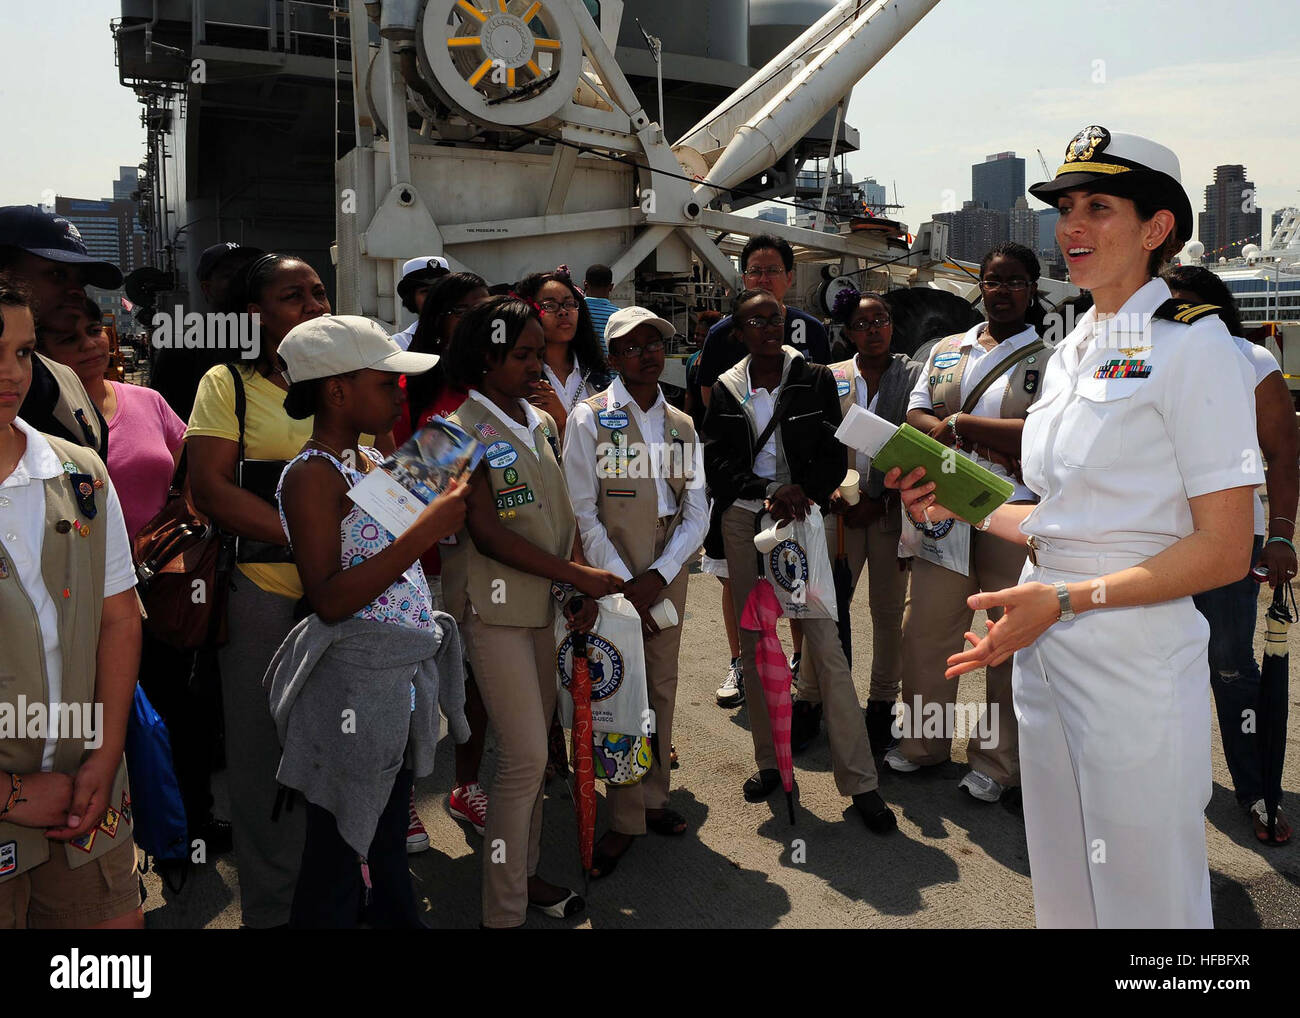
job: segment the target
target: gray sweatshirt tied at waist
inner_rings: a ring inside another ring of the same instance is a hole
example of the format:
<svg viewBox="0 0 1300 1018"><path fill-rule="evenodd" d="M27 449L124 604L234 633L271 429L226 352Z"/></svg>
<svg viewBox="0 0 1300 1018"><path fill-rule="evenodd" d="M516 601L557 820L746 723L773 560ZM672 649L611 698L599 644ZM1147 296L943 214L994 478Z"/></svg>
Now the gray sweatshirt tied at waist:
<svg viewBox="0 0 1300 1018"><path fill-rule="evenodd" d="M368 854L377 824L398 772L407 757L417 779L433 771L441 707L456 743L468 741L469 727L464 714L465 695L461 645L456 624L448 613L434 612L434 629L420 630L353 617L329 626L313 614L292 628L272 659L264 680L283 752L276 778L334 816L341 836L362 857ZM412 711L411 684L416 694Z"/></svg>

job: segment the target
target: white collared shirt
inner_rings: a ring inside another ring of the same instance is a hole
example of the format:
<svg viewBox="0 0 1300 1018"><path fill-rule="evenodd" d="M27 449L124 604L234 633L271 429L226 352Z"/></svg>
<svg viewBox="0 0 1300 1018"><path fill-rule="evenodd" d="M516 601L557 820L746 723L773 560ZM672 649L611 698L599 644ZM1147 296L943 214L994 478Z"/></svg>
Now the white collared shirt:
<svg viewBox="0 0 1300 1018"><path fill-rule="evenodd" d="M633 577L610 540L597 512L597 426L595 413L584 401L574 408L565 431L563 466L585 554L591 565L613 572L626 580ZM668 453L673 443L666 441L666 414L662 389L649 411L642 411L620 379L615 379L608 390L612 406L632 412L652 463L659 517L672 517L678 509L663 468L674 463ZM708 529L708 509L703 482L702 447L696 442L691 470L695 481L684 488L681 522L651 568L659 572L667 583L671 583L687 560L695 555Z"/></svg>
<svg viewBox="0 0 1300 1018"><path fill-rule="evenodd" d="M476 390L471 390L468 397L477 401L491 412L534 456L540 458L539 450L534 444L533 434L542 421L531 404L521 398L518 402L524 411L526 419L525 424L520 424L511 418L496 404Z"/></svg>
<svg viewBox="0 0 1300 1018"><path fill-rule="evenodd" d="M1282 371L1269 349L1239 337L1234 337L1234 342L1252 366L1256 390L1271 373ZM1253 495L1254 527L1254 535L1263 536L1268 529L1263 506L1258 489Z"/></svg>
<svg viewBox="0 0 1300 1018"><path fill-rule="evenodd" d="M41 565L44 544L46 504L44 481L64 473L64 468L46 438L17 417L13 423L27 438L26 450L12 473L0 483L0 537L23 586L34 606L41 635L46 667L49 704L58 705L62 694L62 656L60 651L56 606L45 584ZM112 482L105 483L101 514L89 523L106 527L104 599L135 587L136 578L122 510ZM58 739L46 738L41 771L51 771ZM53 535L58 539L77 539L75 530L66 535ZM71 596L84 596L86 591L71 590Z"/></svg>
<svg viewBox="0 0 1300 1018"><path fill-rule="evenodd" d="M393 334L392 338L403 351L409 350L419 323L418 318L404 329L399 332Z"/></svg>
<svg viewBox="0 0 1300 1018"><path fill-rule="evenodd" d="M856 354L852 359L855 389L854 394L856 404L863 409L874 413L877 408L880 394L879 386L874 396L868 397L868 384L860 369ZM860 476L860 485L865 486L871 466L872 456L855 449L855 468Z"/></svg>
<svg viewBox="0 0 1300 1018"><path fill-rule="evenodd" d="M1189 499L1220 490L1257 485L1264 479L1257 449L1253 370L1217 317L1202 319L1189 326L1150 317L1171 296L1167 284L1157 277L1140 288L1113 317L1098 322L1095 308L1089 310L1053 353L1045 369L1041 398L1029 410L1022 443L1025 482L1042 499L1020 528L1073 554L1116 552L1146 557L1158 553L1194 531ZM1130 377L1120 377L1108 366L1112 360L1131 369Z"/></svg>
<svg viewBox="0 0 1300 1018"><path fill-rule="evenodd" d="M565 381L561 382L556 374L549 365L543 362L543 368L547 379L559 397L567 413L572 412L578 401L595 394L587 391L583 379L582 367L575 353L573 367Z"/></svg>

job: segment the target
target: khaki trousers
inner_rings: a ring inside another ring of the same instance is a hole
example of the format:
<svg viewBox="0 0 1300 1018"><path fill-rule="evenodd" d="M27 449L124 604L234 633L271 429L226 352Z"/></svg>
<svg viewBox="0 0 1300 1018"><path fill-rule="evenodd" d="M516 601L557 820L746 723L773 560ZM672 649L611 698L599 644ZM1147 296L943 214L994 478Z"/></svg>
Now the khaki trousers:
<svg viewBox="0 0 1300 1018"><path fill-rule="evenodd" d="M874 790L879 784L857 694L839 640L835 619L806 619L802 621L804 637L802 662L814 661L821 690L831 752L832 769L839 793L848 796ZM737 620L741 619L746 601L759 578L757 555L753 542L757 513L732 505L722 516L722 532ZM757 767L761 770L777 768L769 717L755 659L757 633L740 627L745 693Z"/></svg>
<svg viewBox="0 0 1300 1018"><path fill-rule="evenodd" d="M868 573L868 604L872 620L873 634L869 699L892 703L897 700L902 682L902 622L907 589L907 572L899 568L898 555L899 532L897 510L891 522L888 514L864 528L844 527L845 551L852 578L851 597L855 595L865 565ZM800 667L797 694L798 699L816 703L822 700L815 660L803 658ZM833 565L838 551L838 519L829 515L826 519L829 558Z"/></svg>
<svg viewBox="0 0 1300 1018"><path fill-rule="evenodd" d="M606 802L609 809L611 829L622 834L641 835L646 833L646 810L666 808L669 799L671 738L678 676L679 651L685 616L685 607L689 569L684 565L678 574L663 592L663 598L671 600L677 612L679 624L645 641L644 648L650 706L655 713L656 731L653 742L657 748L651 770L636 784L628 786L606 785ZM661 518L656 534L655 555L661 554L668 534Z"/></svg>
<svg viewBox="0 0 1300 1018"><path fill-rule="evenodd" d="M544 776L548 753L548 733L557 698L554 634L551 625L536 629L487 625L469 609L460 630L491 725L496 734L498 765L490 793L483 847L482 916L484 926L499 928L519 926L525 921L528 901L527 879L537 873L542 829Z"/></svg>
<svg viewBox="0 0 1300 1018"><path fill-rule="evenodd" d="M1027 555L1024 548L989 534L971 533L971 567L967 577L917 557L912 560L912 578L902 626L902 701L907 712L905 735L919 728L925 716L915 710L918 696L923 710L933 704L944 710L944 730L940 737L924 738L904 737L897 748L908 760L925 766L949 760L953 732L947 729L947 719L957 696L957 681L944 678L948 657L965 648L964 633L970 631L974 613L967 605L967 597L980 591L994 591L1017 585ZM996 711L997 737L993 746L985 747L973 735L968 746L969 765L1005 786L1019 786L1018 734L1012 695L1012 659L986 670L986 710ZM999 609L988 612L991 621L1002 617Z"/></svg>

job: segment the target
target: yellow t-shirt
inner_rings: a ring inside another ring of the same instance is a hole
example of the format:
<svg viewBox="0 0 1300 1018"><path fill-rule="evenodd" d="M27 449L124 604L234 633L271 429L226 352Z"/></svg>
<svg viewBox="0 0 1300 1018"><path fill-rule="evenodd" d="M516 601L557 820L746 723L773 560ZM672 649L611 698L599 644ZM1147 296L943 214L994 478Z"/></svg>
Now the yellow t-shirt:
<svg viewBox="0 0 1300 1018"><path fill-rule="evenodd" d="M292 460L312 435L313 419L294 420L283 409L285 391L258 373L240 366L246 397L245 432L245 454L248 459ZM213 437L238 442L239 432L235 408L234 384L226 364L219 364L210 369L200 381L185 437ZM290 563L243 563L237 568L263 591L297 600L304 595L297 567Z"/></svg>

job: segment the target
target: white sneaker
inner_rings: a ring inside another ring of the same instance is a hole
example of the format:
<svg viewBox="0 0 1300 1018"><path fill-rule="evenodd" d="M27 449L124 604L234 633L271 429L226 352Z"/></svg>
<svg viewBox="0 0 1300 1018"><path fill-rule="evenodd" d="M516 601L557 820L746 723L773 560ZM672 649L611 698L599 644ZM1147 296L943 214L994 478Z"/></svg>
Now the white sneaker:
<svg viewBox="0 0 1300 1018"><path fill-rule="evenodd" d="M983 773L972 769L959 783L959 788L965 789L972 797L982 802L995 803L1000 799L1004 789L1002 785Z"/></svg>
<svg viewBox="0 0 1300 1018"><path fill-rule="evenodd" d="M731 661L729 670L722 684L716 691L716 699L719 706L728 708L739 706L745 700L741 658L736 658Z"/></svg>
<svg viewBox="0 0 1300 1018"><path fill-rule="evenodd" d="M899 749L895 747L887 751L884 756L884 762L894 771L901 773L909 773L919 770L921 766L911 761L903 755Z"/></svg>

